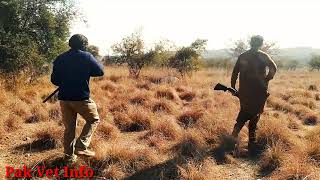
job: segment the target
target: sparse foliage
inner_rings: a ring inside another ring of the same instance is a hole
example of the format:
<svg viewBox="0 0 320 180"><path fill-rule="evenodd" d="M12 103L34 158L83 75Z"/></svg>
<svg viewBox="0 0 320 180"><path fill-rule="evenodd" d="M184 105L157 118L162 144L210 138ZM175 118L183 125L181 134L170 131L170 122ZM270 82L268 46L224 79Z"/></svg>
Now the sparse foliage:
<svg viewBox="0 0 320 180"><path fill-rule="evenodd" d="M246 51L250 48L250 38L246 39L240 39L233 42L231 46L228 50L228 51L231 56L231 57L235 59L239 57L239 55L240 55ZM261 50L267 53L271 56L274 56L278 54L278 48L275 42L264 42L262 48L261 46Z"/></svg>
<svg viewBox="0 0 320 180"><path fill-rule="evenodd" d="M232 47L229 48L229 55L230 53L231 57L236 58L238 57L247 50L249 49L249 47L248 43L245 43L247 42L241 39L236 41L235 41L232 46Z"/></svg>
<svg viewBox="0 0 320 180"><path fill-rule="evenodd" d="M149 64L154 61L155 57L160 56L165 52L163 46L155 46L154 48L150 49L146 49L145 46L144 42L141 36L141 33L137 32L136 32L122 39L121 43L117 43L112 46L112 49L115 54L111 59L109 58L113 64L126 64L128 65L129 73L132 77L138 78L142 69L144 66Z"/></svg>

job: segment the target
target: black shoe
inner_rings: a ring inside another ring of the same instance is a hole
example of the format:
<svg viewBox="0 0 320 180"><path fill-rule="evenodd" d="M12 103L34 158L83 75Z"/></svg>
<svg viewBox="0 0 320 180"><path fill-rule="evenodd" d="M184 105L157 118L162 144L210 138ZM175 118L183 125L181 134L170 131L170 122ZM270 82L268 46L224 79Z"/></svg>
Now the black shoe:
<svg viewBox="0 0 320 180"><path fill-rule="evenodd" d="M248 145L248 154L250 157L254 157L257 156L258 152L256 143L252 142L249 142Z"/></svg>

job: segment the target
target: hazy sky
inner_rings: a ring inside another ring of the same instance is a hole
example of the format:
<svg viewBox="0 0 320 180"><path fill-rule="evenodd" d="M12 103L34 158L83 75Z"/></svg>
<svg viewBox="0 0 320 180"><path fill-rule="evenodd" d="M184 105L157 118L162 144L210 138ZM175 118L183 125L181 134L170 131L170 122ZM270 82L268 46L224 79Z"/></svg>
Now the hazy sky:
<svg viewBox="0 0 320 180"><path fill-rule="evenodd" d="M216 49L225 48L233 40L246 37L253 34L259 34L264 36L266 40L272 41L276 41L280 47L291 47L304 46L320 48L320 0L76 0L80 9L88 23L77 22L73 23L72 33L81 33L87 36L90 44L97 45L103 54L108 53L111 45L116 42L120 41L123 37L141 28L145 41L150 44L155 41L162 39L167 39L175 42L177 46L184 45L188 45L197 38L203 38L208 39L208 49Z"/></svg>

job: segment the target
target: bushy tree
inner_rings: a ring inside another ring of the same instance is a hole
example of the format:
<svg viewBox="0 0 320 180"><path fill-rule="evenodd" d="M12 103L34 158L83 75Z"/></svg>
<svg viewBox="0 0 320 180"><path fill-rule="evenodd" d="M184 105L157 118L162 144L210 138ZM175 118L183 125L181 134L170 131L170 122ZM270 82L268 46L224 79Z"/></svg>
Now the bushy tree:
<svg viewBox="0 0 320 180"><path fill-rule="evenodd" d="M156 54L154 49L148 50L145 48L143 38L142 40L141 34L140 32L136 32L122 39L122 41L113 45L112 48L113 51L115 56L114 55L112 60L117 64L126 64L128 65L129 73L131 76L138 78L143 67L151 62Z"/></svg>
<svg viewBox="0 0 320 180"><path fill-rule="evenodd" d="M246 51L250 48L250 38L246 38L248 39L240 39L233 42L228 50L228 52L232 58L237 59L239 56L240 55ZM278 54L278 48L275 42L270 42L266 41L263 43L263 47L262 45L261 50L267 53L272 56L274 56Z"/></svg>
<svg viewBox="0 0 320 180"><path fill-rule="evenodd" d="M233 42L232 46L228 49L229 53L231 56L232 57L236 59L237 58L243 53L248 50L250 46L249 45L245 40L241 39L238 40Z"/></svg>
<svg viewBox="0 0 320 180"><path fill-rule="evenodd" d="M40 0L0 0L0 45L1 59L0 72L2 73L14 75L18 73L29 71L30 77L34 77L38 74L45 71L41 69L47 63L51 62L56 56L67 48L66 40L69 35L69 22L74 17L75 11L72 2L69 0L48 0L44 1Z"/></svg>
<svg viewBox="0 0 320 180"><path fill-rule="evenodd" d="M168 40L162 40L156 43L155 44L153 50L154 48L154 56L152 62L153 65L162 67L166 67L169 65L169 61L172 56L174 55L174 52L175 44Z"/></svg>
<svg viewBox="0 0 320 180"><path fill-rule="evenodd" d="M309 64L310 67L312 71L313 70L315 69L319 71L320 69L320 55L313 55L311 59L308 64Z"/></svg>
<svg viewBox="0 0 320 180"><path fill-rule="evenodd" d="M206 50L205 49L207 41L208 40L198 39L197 40L187 47L183 47L177 50L174 56L170 59L169 66L176 69L182 76L186 74L199 69L200 68L201 60L201 53Z"/></svg>

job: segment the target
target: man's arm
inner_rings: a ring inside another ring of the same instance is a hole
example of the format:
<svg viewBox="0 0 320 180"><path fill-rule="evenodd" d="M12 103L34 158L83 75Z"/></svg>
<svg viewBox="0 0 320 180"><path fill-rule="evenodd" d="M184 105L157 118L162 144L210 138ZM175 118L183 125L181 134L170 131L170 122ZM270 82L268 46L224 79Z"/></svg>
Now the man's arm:
<svg viewBox="0 0 320 180"><path fill-rule="evenodd" d="M269 70L267 77L266 75L266 80L269 81L272 79L273 79L274 75L275 75L277 70L277 66L274 61L273 61L269 55L265 56L267 57L266 59Z"/></svg>
<svg viewBox="0 0 320 180"><path fill-rule="evenodd" d="M235 89L236 82L238 78L238 75L240 70L239 65L239 59L240 61L239 57L234 67L231 78L231 87Z"/></svg>
<svg viewBox="0 0 320 180"><path fill-rule="evenodd" d="M90 76L94 77L103 76L104 74L103 65L99 64L97 59L95 58L94 57L94 56L90 54L89 56L90 64L91 68L90 66Z"/></svg>
<svg viewBox="0 0 320 180"><path fill-rule="evenodd" d="M59 86L60 86L61 82L61 75L60 70L57 63L57 61L56 59L53 63L53 68L51 76L51 81L54 85Z"/></svg>

